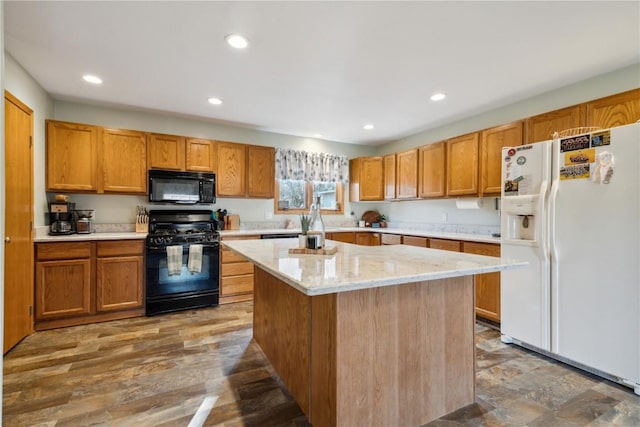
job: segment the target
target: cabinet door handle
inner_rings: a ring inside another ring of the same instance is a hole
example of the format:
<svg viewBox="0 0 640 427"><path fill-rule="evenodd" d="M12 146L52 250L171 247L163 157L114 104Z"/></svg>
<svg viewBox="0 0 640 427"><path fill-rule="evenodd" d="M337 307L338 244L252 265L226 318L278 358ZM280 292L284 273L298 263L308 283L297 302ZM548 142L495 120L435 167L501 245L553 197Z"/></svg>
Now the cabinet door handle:
<svg viewBox="0 0 640 427"><path fill-rule="evenodd" d="M8 236L4 238L5 242L6 243L11 243L11 238Z"/></svg>

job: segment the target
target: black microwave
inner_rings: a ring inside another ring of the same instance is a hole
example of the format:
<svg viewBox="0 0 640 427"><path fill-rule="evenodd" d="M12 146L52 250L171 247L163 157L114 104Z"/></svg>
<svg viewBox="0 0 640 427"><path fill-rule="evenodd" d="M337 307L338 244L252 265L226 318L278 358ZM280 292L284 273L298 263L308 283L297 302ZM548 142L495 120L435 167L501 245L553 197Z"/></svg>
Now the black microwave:
<svg viewBox="0 0 640 427"><path fill-rule="evenodd" d="M187 204L212 204L216 202L215 174L211 173L181 172L177 171L155 170L149 170L149 202L162 203Z"/></svg>

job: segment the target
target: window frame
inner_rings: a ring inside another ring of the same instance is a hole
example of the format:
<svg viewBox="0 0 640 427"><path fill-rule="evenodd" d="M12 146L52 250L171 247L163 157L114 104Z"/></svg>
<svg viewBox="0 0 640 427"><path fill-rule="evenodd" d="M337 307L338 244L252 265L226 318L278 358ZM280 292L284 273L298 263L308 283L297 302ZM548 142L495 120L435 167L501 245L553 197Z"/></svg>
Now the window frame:
<svg viewBox="0 0 640 427"><path fill-rule="evenodd" d="M289 214L293 215L302 214L308 214L312 203L313 195L313 187L314 183L310 181L304 181L305 185L305 208L301 209L279 209L278 202L279 200L280 180L275 178L274 207L274 214ZM321 209L321 213L324 215L340 215L344 213L344 183L336 182L336 201L337 209Z"/></svg>

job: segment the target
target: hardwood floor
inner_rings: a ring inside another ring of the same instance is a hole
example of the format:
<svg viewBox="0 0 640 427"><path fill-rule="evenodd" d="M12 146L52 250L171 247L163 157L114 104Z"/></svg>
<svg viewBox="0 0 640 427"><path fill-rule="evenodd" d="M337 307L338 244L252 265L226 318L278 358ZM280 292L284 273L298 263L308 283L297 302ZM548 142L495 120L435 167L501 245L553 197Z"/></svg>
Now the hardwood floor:
<svg viewBox="0 0 640 427"><path fill-rule="evenodd" d="M279 381L257 345L252 340L252 302L244 302L222 306L153 317L145 317L39 332L29 336L4 358L3 426L75 426L98 425L121 426L178 426L197 425L248 426L307 426L306 418ZM498 332L478 324L476 332L477 358L476 403L433 422L429 426L485 425L498 426L526 425L531 426L623 426L640 425L640 399L629 390L520 348L501 344Z"/></svg>

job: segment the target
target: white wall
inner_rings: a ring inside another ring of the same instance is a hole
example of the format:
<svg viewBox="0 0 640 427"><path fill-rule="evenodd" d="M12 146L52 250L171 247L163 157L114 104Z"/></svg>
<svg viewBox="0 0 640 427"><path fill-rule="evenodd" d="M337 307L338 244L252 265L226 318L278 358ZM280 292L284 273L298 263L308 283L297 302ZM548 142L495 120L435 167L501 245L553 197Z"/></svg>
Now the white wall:
<svg viewBox="0 0 640 427"><path fill-rule="evenodd" d="M635 64L624 68L547 92L525 100L428 130L382 145L378 147L378 154L386 154L400 151L443 140L449 138L507 123L542 113L573 105L640 87L640 64Z"/></svg>
<svg viewBox="0 0 640 427"><path fill-rule="evenodd" d="M52 117L54 108L53 100L44 90L9 54L5 52L5 88L33 110L34 140L34 221L36 226L44 224L44 216L48 209L45 194L45 120Z"/></svg>
<svg viewBox="0 0 640 427"><path fill-rule="evenodd" d="M456 136L511 122L542 113L640 87L640 63L627 67L542 94L523 101L416 134L378 147L378 154L382 155L401 151L439 141ZM446 213L448 217L446 224L472 224L494 226L499 226L499 216L493 208L493 198L484 199L484 204L481 210L460 210L456 208L454 199L413 201L377 204L377 210L386 215L390 221L421 222L444 224L442 214Z"/></svg>
<svg viewBox="0 0 640 427"><path fill-rule="evenodd" d="M303 150L311 152L323 152L344 155L350 158L375 154L376 148L367 146L312 139L246 129L210 122L146 111L117 109L106 106L84 104L66 101L55 101L53 118L57 120L77 122L111 127L222 140ZM134 196L99 195L71 195L78 208L95 208L95 223L133 223L136 205L148 205L146 197ZM274 212L274 199L248 199L218 198L216 204L202 208L227 209L229 213L239 213L242 221L263 221ZM270 220L284 224L285 218L297 218L297 216L274 215ZM351 207L347 201L345 205L345 217L350 213ZM338 218L327 217L328 222ZM36 176L36 180L43 179Z"/></svg>

